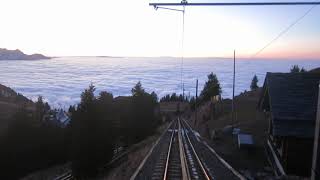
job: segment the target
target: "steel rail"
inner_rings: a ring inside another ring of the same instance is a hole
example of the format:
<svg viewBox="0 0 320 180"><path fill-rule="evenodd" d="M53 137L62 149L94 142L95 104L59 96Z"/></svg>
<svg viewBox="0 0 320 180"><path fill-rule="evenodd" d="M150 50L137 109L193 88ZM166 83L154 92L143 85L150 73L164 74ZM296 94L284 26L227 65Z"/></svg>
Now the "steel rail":
<svg viewBox="0 0 320 180"><path fill-rule="evenodd" d="M168 150L166 161L164 172L163 180L166 180L167 179L167 175L169 163L169 161L171 150L173 138L175 133L175 128L176 130L177 123L176 123L172 131L172 132L169 145Z"/></svg>
<svg viewBox="0 0 320 180"><path fill-rule="evenodd" d="M197 153L195 150L195 149L190 139L188 134L186 132L184 133L186 138L187 139L192 150L194 155L195 156L198 163L200 167L203 174L207 180L210 180L210 178L207 172L207 171L204 166ZM182 126L184 126L183 124Z"/></svg>
<svg viewBox="0 0 320 180"><path fill-rule="evenodd" d="M167 128L166 128L154 144L148 152L144 159L142 161L139 165L138 167L130 178L130 180L132 180L136 179L136 178L141 170L145 164L147 160L151 155L153 152L153 151L157 145L158 145L160 141L166 133L169 130L173 123L173 121L171 121Z"/></svg>
<svg viewBox="0 0 320 180"><path fill-rule="evenodd" d="M189 3L185 2L179 3L149 3L150 6L158 7L159 6L289 6L308 5L319 5L320 3L319 1L308 1L306 2L238 2L232 3L234 2L226 3L220 2L212 3Z"/></svg>
<svg viewBox="0 0 320 180"><path fill-rule="evenodd" d="M215 150L210 147L205 141L204 144L218 159L223 165L227 168L235 175L241 180L246 180L246 178L242 175L229 164L221 157L217 154ZM193 130L192 129L190 125L186 120L182 120L189 128L189 129Z"/></svg>
<svg viewBox="0 0 320 180"><path fill-rule="evenodd" d="M68 180L73 178L72 173L73 172L69 171L53 179L56 180Z"/></svg>
<svg viewBox="0 0 320 180"><path fill-rule="evenodd" d="M184 145L182 138L182 129L180 118L178 118L178 123L179 127L177 128L179 128L178 132L179 148L181 164L182 172L182 178L183 180L187 180L191 179L190 177L190 173L188 167L187 159L186 157L186 153Z"/></svg>

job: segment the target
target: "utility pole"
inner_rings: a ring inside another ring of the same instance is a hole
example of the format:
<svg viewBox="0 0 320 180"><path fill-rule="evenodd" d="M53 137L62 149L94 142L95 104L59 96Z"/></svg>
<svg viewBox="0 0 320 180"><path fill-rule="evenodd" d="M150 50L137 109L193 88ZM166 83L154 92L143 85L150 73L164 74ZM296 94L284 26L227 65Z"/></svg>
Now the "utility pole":
<svg viewBox="0 0 320 180"><path fill-rule="evenodd" d="M234 49L234 53L233 66L233 86L232 101L232 124L231 122L232 126L232 130L234 128L235 118L235 105L234 101L235 87L235 51Z"/></svg>
<svg viewBox="0 0 320 180"><path fill-rule="evenodd" d="M318 94L317 116L316 114L316 117L315 130L314 145L313 152L311 177L311 180L315 180L319 179L320 175L319 173L320 173L319 169L320 169L319 165L320 157L319 158L320 152L319 154L320 150L319 140L320 132L320 97ZM319 90L319 94L320 92L320 82L318 88Z"/></svg>
<svg viewBox="0 0 320 180"><path fill-rule="evenodd" d="M185 91L184 86L184 82L182 86L183 90L183 101L185 96L184 91Z"/></svg>
<svg viewBox="0 0 320 180"><path fill-rule="evenodd" d="M196 81L196 92L195 107L195 117L194 126L196 126L197 120L197 110L198 96L198 78Z"/></svg>

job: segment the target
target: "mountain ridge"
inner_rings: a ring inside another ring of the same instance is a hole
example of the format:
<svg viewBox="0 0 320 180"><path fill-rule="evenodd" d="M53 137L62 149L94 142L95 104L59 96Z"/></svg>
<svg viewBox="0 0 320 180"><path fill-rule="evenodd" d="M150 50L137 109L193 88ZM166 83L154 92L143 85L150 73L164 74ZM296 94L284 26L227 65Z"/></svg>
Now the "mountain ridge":
<svg viewBox="0 0 320 180"><path fill-rule="evenodd" d="M13 50L9 50L5 48L0 48L0 60L35 60L46 59L50 59L50 57L45 56L41 54L34 54L28 55L24 53L20 50L19 49Z"/></svg>

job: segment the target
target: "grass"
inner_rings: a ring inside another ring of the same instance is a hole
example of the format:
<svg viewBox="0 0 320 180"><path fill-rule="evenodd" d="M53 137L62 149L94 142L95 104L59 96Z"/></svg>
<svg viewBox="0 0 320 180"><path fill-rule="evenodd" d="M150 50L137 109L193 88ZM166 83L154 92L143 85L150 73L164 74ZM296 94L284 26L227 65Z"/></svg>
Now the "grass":
<svg viewBox="0 0 320 180"><path fill-rule="evenodd" d="M217 152L223 158L232 166L236 169L242 172L247 171L254 176L259 172L266 172L270 173L269 167L264 151L264 147L266 140L268 127L268 123L263 113L258 110L258 103L261 91L261 89L254 91L244 92L235 98L235 113L236 119L234 123L234 126L241 129L241 133L247 133L253 135L254 142L255 144L253 148L247 149L238 149L237 135L232 135L230 132L226 132L226 127L232 124L231 104L231 100L223 100L214 106L217 112L213 113L213 105L209 103L204 104L199 108L197 122L195 129L199 131L200 134L208 140L208 142ZM191 114L189 121L194 125L194 114Z"/></svg>

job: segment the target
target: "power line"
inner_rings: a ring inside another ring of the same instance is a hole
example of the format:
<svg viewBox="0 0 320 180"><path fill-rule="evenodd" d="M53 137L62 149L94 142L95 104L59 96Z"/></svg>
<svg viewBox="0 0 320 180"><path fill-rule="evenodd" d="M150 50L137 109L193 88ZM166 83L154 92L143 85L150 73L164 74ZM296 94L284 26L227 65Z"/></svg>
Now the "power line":
<svg viewBox="0 0 320 180"><path fill-rule="evenodd" d="M262 52L265 49L277 40L287 32L300 21L313 10L316 6L320 4L320 2L319 1L315 1L295 2L241 2L217 3L219 2L213 3L188 3L187 0L182 0L181 3L149 3L150 6L154 6L155 9L161 8L166 9L180 11L182 11L184 15L184 10L178 10L160 6L183 6L185 9L185 6L289 6L310 5L314 5L300 17L282 31L273 39L266 45L251 57L252 58L256 56Z"/></svg>
<svg viewBox="0 0 320 180"><path fill-rule="evenodd" d="M281 6L296 5L315 5L320 4L320 2L309 1L307 2L238 2L220 3L189 3L185 0L180 3L149 3L150 6L158 7L159 6L276 6L283 5Z"/></svg>
<svg viewBox="0 0 320 180"><path fill-rule="evenodd" d="M181 89L184 99L184 84L183 73L184 57L184 40L185 24L185 7L184 5L182 10L180 9L169 8L167 7L154 6L155 11L156 10L161 9L175 11L182 12L182 27L181 44L181 64L180 68L181 78ZM186 4L187 2L186 0L182 0L181 2L182 4Z"/></svg>
<svg viewBox="0 0 320 180"><path fill-rule="evenodd" d="M276 41L282 36L286 33L293 27L297 24L306 16L317 6L317 4L313 6L309 9L301 16L292 23L282 31L273 39L257 52L252 56L250 57L252 58L256 57L259 54L272 44Z"/></svg>

